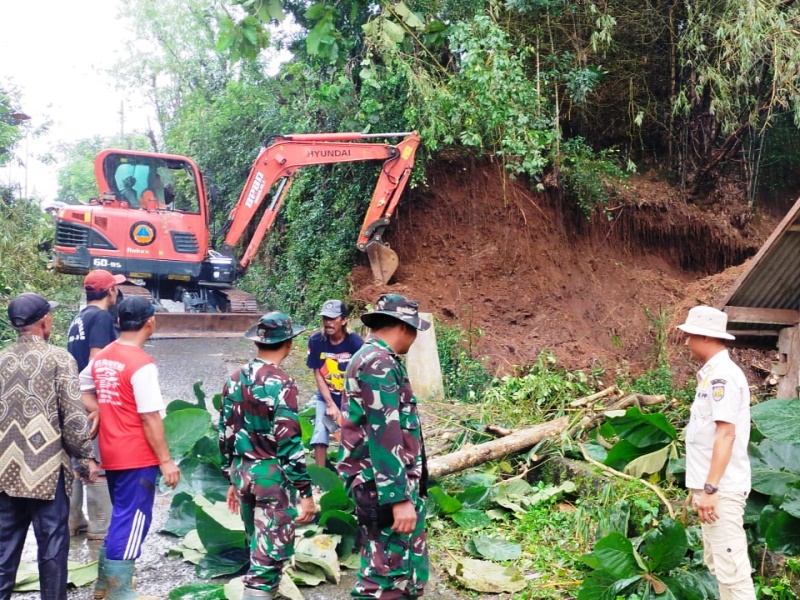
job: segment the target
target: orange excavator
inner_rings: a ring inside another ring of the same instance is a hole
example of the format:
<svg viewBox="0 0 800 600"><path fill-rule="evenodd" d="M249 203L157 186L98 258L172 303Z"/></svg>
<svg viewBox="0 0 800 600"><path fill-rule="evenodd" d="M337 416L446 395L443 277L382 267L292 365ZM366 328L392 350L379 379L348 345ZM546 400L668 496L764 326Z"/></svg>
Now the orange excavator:
<svg viewBox="0 0 800 600"><path fill-rule="evenodd" d="M122 293L148 295L158 306L165 300L183 303L183 312L169 312L176 337L194 331L199 335L241 329L242 323L251 323L259 308L251 296L233 286L247 268L276 217L298 169L309 166L349 162L382 161L380 174L357 241L357 248L367 253L375 279L387 284L398 266L397 255L383 242L383 236L409 178L420 139L416 132L379 134L346 133L281 135L272 137L258 155L238 201L227 219L225 243L218 251L211 247L209 203L204 178L196 163L184 156L113 149L100 151L95 160L95 175L101 195L86 205L66 205L57 212L53 265L57 272L81 275L99 267L123 275L140 285L125 285ZM234 252L259 212L262 216L238 261ZM396 145L366 140L403 137ZM167 323L161 319L158 325L163 334Z"/></svg>

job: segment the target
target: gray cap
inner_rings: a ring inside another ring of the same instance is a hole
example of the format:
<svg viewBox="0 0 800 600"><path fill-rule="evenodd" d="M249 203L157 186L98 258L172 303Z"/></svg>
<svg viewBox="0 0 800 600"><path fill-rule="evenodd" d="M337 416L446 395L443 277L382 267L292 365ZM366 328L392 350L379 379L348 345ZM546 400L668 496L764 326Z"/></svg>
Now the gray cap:
<svg viewBox="0 0 800 600"><path fill-rule="evenodd" d="M332 299L326 301L323 305L319 315L325 317L332 318L343 317L347 316L348 312L343 302L336 299Z"/></svg>

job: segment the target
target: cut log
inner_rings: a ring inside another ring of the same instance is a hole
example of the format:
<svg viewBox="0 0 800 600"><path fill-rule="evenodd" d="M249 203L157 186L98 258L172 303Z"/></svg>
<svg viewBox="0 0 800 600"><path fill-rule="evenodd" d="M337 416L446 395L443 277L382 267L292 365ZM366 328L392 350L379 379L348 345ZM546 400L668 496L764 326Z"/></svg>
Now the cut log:
<svg viewBox="0 0 800 600"><path fill-rule="evenodd" d="M577 422L572 418L565 416L527 428L515 431L504 437L469 447L447 455L434 457L428 461L428 470L430 477L435 478L461 471L507 455L517 453L532 447L546 437L554 437L563 433L569 429L571 434L586 429L602 418L605 410L621 410L636 405L651 405L666 402L665 396L649 396L633 394L623 398L602 409L592 410L586 409L584 417Z"/></svg>

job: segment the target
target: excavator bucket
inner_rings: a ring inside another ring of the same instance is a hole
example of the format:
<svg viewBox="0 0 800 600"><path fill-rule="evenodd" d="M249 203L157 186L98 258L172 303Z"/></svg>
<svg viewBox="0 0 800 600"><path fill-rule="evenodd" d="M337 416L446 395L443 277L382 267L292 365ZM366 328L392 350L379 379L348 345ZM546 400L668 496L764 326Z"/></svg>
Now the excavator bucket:
<svg viewBox="0 0 800 600"><path fill-rule="evenodd" d="M385 244L373 241L367 244L366 249L370 264L375 280L387 285L399 265L399 260L397 254Z"/></svg>
<svg viewBox="0 0 800 600"><path fill-rule="evenodd" d="M156 317L156 330L153 336L154 339L175 338L230 338L243 336L244 332L261 318L262 313L179 313L157 312Z"/></svg>

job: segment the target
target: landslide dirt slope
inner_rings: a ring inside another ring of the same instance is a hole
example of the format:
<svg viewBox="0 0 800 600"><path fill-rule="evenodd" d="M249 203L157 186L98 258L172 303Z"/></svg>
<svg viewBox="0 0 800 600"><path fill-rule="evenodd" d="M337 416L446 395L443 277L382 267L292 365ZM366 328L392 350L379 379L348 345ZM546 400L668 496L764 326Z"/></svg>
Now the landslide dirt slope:
<svg viewBox="0 0 800 600"><path fill-rule="evenodd" d="M402 261L392 285L374 286L367 267L357 267L352 274L353 300L369 304L383 291L398 291L420 301L421 307L447 322L482 330L477 349L496 372L508 372L516 365L531 363L545 348L556 355L561 365L571 368L629 368L633 374L652 366L655 330L652 317L677 319L696 301L719 303L740 271L742 263L756 252L776 221L775 217L755 224L736 203L715 204L712 211L682 201L676 191L649 176L636 177L622 194L612 220L597 218L590 224L583 217L564 211L562 202L547 195L531 193L528 183L504 177L498 164L439 163L427 173L427 189L410 191L386 237Z"/></svg>

